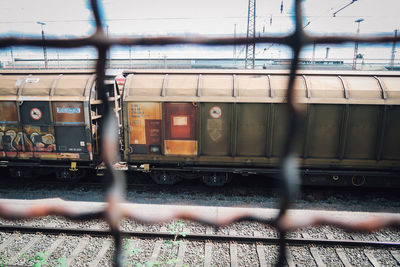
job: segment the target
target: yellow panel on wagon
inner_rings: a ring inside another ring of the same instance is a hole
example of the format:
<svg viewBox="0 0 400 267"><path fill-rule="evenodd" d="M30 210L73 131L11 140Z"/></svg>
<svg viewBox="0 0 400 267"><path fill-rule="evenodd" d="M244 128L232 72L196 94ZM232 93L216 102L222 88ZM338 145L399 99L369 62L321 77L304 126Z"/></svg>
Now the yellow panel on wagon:
<svg viewBox="0 0 400 267"><path fill-rule="evenodd" d="M161 103L153 102L129 102L128 112L129 116L128 120L129 126L129 144L130 152L134 154L160 154L161 150L161 120L162 114Z"/></svg>

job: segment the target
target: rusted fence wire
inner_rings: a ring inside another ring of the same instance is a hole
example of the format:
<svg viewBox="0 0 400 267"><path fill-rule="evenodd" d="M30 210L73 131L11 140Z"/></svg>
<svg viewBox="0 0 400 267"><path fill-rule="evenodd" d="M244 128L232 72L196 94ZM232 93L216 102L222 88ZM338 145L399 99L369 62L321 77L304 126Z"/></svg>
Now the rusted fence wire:
<svg viewBox="0 0 400 267"><path fill-rule="evenodd" d="M102 134L102 156L107 168L106 176L111 185L108 189L107 198L107 205L103 210L90 212L77 211L71 207L57 203L50 203L39 204L24 210L15 210L5 205L0 205L0 217L8 219L24 219L51 215L62 216L66 218L75 220L104 219L108 222L115 244L114 266L122 266L122 241L119 223L124 218L146 223L158 223L173 220L191 220L214 226L222 226L241 221L257 221L273 227L279 232L280 236L278 266L283 266L286 248L285 241L286 232L307 226L330 225L349 230L366 231L372 231L391 226L400 226L400 220L386 217L376 218L367 221L357 222L346 222L320 215L295 220L287 215L287 211L298 190L299 176L294 152L296 137L304 117L294 100L294 83L300 52L303 47L310 44L340 44L348 42L377 43L399 42L400 37L384 36L361 37L357 36L312 36L305 33L302 21L302 11L301 0L295 0L295 29L292 34L281 37L255 37L255 43L279 43L289 46L293 51L293 58L291 66L287 92L288 128L284 152L281 162L281 200L280 211L277 217L273 219L266 219L250 212L231 213L219 218L212 219L201 213L190 211L179 211L172 209L167 209L161 214L152 215L127 208L122 202L126 203L125 196L125 179L124 174L113 169L111 164L118 161L118 135L115 118L111 115L104 84L106 63L106 54L111 46L119 45L126 46L143 45L147 46L181 44L191 44L211 46L220 45L246 45L247 38L170 37L132 38L110 38L105 34L101 9L97 0L91 0L91 9L95 20L96 30L94 34L85 38L62 39L16 38L0 38L0 47L15 46L27 46L69 48L75 48L85 46L91 46L97 48L98 56L96 69L97 75L97 89L104 106L105 118L99 127Z"/></svg>

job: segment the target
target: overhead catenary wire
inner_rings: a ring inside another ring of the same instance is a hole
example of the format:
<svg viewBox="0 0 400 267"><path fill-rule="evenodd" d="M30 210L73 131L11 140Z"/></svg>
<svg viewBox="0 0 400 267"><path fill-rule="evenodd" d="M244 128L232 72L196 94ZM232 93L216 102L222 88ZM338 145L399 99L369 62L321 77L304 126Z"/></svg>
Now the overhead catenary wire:
<svg viewBox="0 0 400 267"><path fill-rule="evenodd" d="M350 3L346 4L346 5L335 12L333 13L333 17L336 17L336 14L348 7L353 4L357 1L359 0L352 0Z"/></svg>
<svg viewBox="0 0 400 267"><path fill-rule="evenodd" d="M158 21L181 20L201 20L214 19L218 20L225 19L246 19L246 16L231 16L223 17L213 16L211 17L171 17L157 18L153 17L141 18L111 18L104 21L108 22L129 21ZM94 20L86 19L74 19L70 20L42 20L43 22L48 23L64 23L95 22ZM289 14L279 15L270 14L266 15L257 15L257 18L271 20L271 16L274 18L293 18L296 16ZM36 23L36 20L24 20L20 21L0 21L0 24L23 24ZM392 17L395 18L395 16L381 15L366 15L362 17L369 18L388 18ZM302 18L328 18L333 17L330 15L307 15ZM337 18L346 18L351 19L360 17L357 15L344 15L342 16L334 16ZM330 11L334 9L331 7Z"/></svg>

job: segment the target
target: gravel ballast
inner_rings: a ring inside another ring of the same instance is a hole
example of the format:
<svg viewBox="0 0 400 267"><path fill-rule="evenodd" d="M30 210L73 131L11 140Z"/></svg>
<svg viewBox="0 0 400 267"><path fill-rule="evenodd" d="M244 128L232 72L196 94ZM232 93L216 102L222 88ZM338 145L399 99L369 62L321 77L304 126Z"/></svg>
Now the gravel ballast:
<svg viewBox="0 0 400 267"><path fill-rule="evenodd" d="M262 250L267 267L273 265L278 258L278 246L262 243L251 244L238 242L192 241L186 240L183 235L186 232L197 234L214 233L218 235L228 235L251 236L258 235L275 238L279 236L276 230L261 223L244 221L221 227L215 228L189 221L175 221L149 225L123 219L120 225L122 231L158 232L162 229L168 233L177 233L177 242L171 245L172 239L124 238L124 246L126 266L141 266L151 261L161 264L178 263L179 247L184 243L185 253L183 259L183 266L203 266L206 260L205 250L211 246L211 266L230 266L232 258L236 258L231 253L236 252L238 266L259 266L259 252ZM62 243L45 260L49 266L56 266L62 260L69 260L70 266L87 266L94 260L105 244L111 243L104 255L99 261L98 266L111 266L114 248L111 237L21 234L22 233L0 233L0 244L12 237L16 237L10 244L0 251L0 263L28 265L33 262L28 260L41 252L45 253L58 238L63 238ZM276 207L279 200L276 196L257 192L248 196L246 191L233 192L226 189L213 189L209 192L186 189L180 192L179 188L167 187L164 192L156 191L128 191L128 199L136 203L220 206ZM400 213L400 204L395 202L388 206L388 199L354 200L347 201L344 197L330 197L320 200L312 197L301 198L294 203L293 208L320 209L351 211L379 210L379 206L385 207L381 210ZM23 188L0 189L0 193L6 193L1 197L35 199L39 198L61 196L66 200L81 201L103 201L104 195L103 190L92 188L80 189L72 186L68 190L41 188L31 190ZM392 229L384 229L372 234L353 234L335 227L323 226L303 228L287 234L288 238L303 238L305 234L311 238L326 239L330 237L347 240L383 241L400 242L400 234ZM12 225L42 227L109 230L109 226L104 220L72 221L56 216L47 216L28 220L10 220L0 219L0 225ZM311 250L316 251L326 266L344 266L336 252L337 247L311 246L293 246L289 247L291 258L297 266L316 266ZM345 253L347 259L353 266L373 266L364 252L369 251L382 266L398 266L399 264L388 250L365 248L341 248ZM40 239L33 246L25 251L22 257L16 255L35 237ZM87 238L87 243L72 261L71 255L83 240ZM152 258L157 240L161 245L157 258ZM13 262L6 261L15 258Z"/></svg>

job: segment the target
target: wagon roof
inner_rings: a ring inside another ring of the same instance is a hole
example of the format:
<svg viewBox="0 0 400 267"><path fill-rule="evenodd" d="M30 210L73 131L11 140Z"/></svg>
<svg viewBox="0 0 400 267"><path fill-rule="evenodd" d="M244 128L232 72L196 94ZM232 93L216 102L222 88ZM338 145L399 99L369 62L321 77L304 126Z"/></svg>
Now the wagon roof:
<svg viewBox="0 0 400 267"><path fill-rule="evenodd" d="M257 103L270 102L284 102L289 76L287 72L237 71L170 71L152 71L137 71L128 75L125 83L124 94L124 101L150 101L173 102L185 101L198 102L253 102ZM386 104L395 104L400 105L400 73L396 72L363 73L355 72L324 72L307 71L296 75L294 87L296 94L297 101L301 103Z"/></svg>
<svg viewBox="0 0 400 267"><path fill-rule="evenodd" d="M0 96L3 98L21 98L33 100L38 100L55 99L59 98L67 101L70 100L87 100L90 94L90 90L94 84L95 76L94 74L69 74L51 75L47 74L29 75L24 75L6 74L4 75L0 75Z"/></svg>

